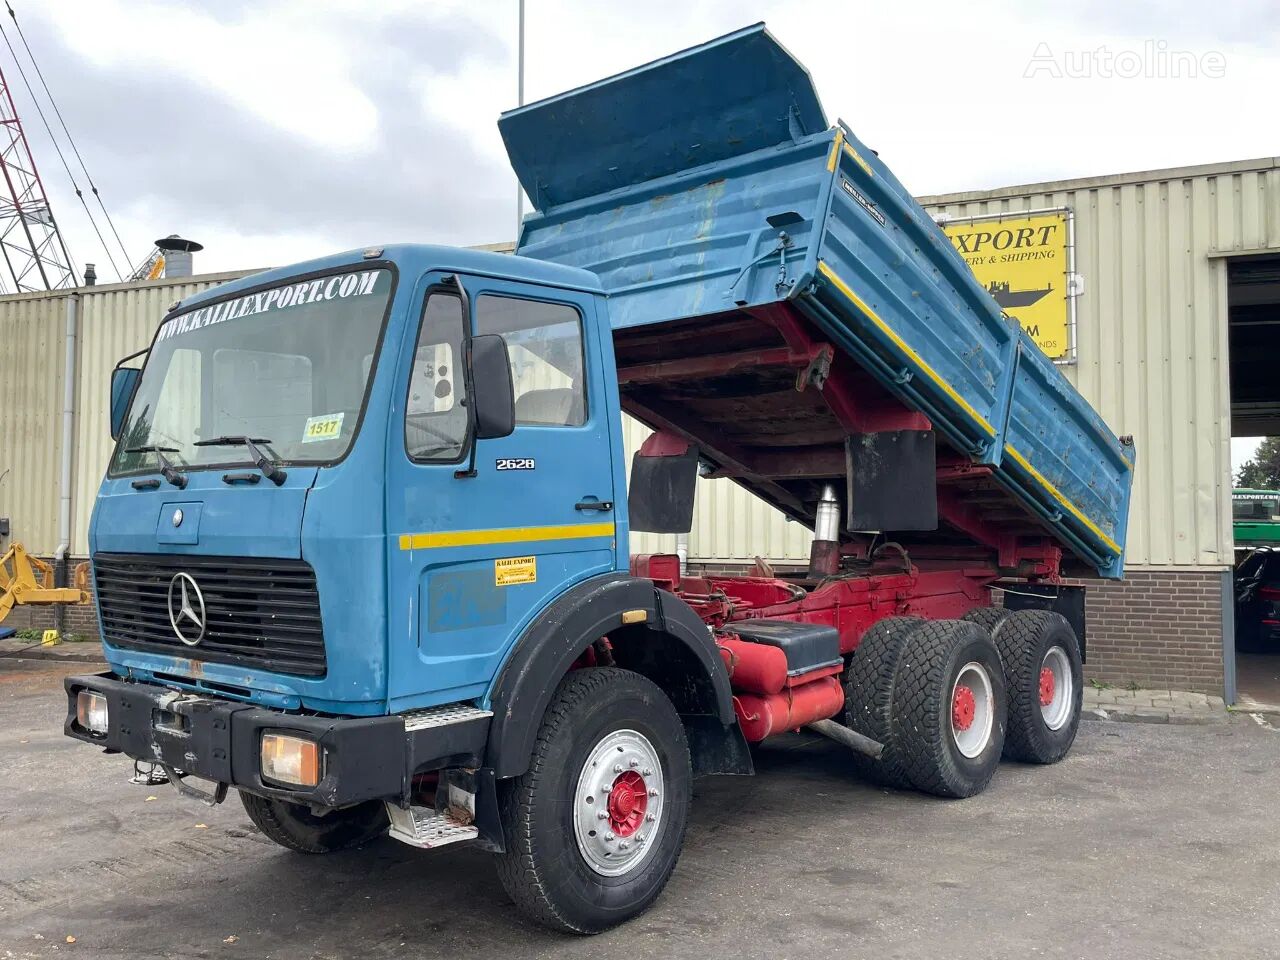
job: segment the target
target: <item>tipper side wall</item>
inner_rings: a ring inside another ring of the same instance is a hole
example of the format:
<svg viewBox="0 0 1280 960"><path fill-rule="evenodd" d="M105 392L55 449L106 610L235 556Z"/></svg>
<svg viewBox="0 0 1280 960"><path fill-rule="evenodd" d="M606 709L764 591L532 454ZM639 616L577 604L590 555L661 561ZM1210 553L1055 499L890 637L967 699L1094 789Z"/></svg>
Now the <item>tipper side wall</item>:
<svg viewBox="0 0 1280 960"><path fill-rule="evenodd" d="M514 166L539 209L524 225L518 254L585 268L597 274L608 294L621 365L627 358L626 339L672 333L654 359L679 360L682 343L701 354L709 347L695 332L785 306L806 317L839 352L910 410L920 412L954 451L988 473L1025 521L1008 526L1013 534L1046 529L1077 559L1104 577L1120 577L1133 455L981 286L949 241L876 155L843 127L810 130L822 112L807 76L759 25L699 48L506 115L500 124ZM584 195L581 181L561 185L557 167L540 158L570 140L590 154L613 139L631 144L629 158L596 195ZM696 106L707 114L691 120L687 103L673 119L662 114L700 59L723 75L737 71L754 79L746 93L721 78L722 104L703 96ZM812 523L812 498L800 493L790 504L769 481L738 468L734 477L805 523ZM761 420L751 427L737 422L739 447L813 450L819 440L770 435ZM586 109L605 92L623 108L611 113ZM678 401L696 407L692 380ZM558 205L545 202L563 194L574 198ZM729 387L706 380L703 392ZM709 137L720 137L713 152L703 145ZM696 145L678 138L696 130Z"/></svg>

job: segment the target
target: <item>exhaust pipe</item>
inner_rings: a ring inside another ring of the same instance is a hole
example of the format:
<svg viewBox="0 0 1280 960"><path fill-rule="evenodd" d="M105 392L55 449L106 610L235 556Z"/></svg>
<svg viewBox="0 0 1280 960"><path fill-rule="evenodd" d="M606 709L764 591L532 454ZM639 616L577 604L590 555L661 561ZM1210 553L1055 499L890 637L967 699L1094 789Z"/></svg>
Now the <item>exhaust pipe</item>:
<svg viewBox="0 0 1280 960"><path fill-rule="evenodd" d="M832 485L828 484L823 487L816 511L814 532L815 536L812 544L808 574L810 578L817 579L838 574L840 560L839 547L840 507Z"/></svg>
<svg viewBox="0 0 1280 960"><path fill-rule="evenodd" d="M806 724L806 728L837 742L856 752L877 760L882 756L884 745L831 719L821 719Z"/></svg>

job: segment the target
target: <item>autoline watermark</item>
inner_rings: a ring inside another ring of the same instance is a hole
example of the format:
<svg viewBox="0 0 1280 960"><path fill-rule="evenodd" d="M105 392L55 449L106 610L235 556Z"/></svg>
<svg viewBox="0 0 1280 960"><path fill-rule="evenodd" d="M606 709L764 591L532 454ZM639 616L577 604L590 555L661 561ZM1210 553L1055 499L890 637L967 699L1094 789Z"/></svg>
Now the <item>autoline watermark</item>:
<svg viewBox="0 0 1280 960"><path fill-rule="evenodd" d="M1091 50L1055 50L1047 41L1038 44L1024 71L1024 78L1076 79L1080 78L1127 79L1220 79L1226 75L1226 58L1220 51L1197 52L1183 50L1171 50L1164 40L1147 40L1138 48L1114 49L1104 45Z"/></svg>

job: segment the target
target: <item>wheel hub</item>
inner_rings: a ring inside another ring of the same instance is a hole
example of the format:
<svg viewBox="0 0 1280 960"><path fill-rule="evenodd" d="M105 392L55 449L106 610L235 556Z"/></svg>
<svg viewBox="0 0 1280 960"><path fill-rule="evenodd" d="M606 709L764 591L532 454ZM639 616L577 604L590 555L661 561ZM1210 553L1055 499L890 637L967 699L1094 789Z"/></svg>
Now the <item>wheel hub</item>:
<svg viewBox="0 0 1280 960"><path fill-rule="evenodd" d="M1048 650L1043 658L1039 675L1039 704L1043 721L1050 730L1059 730L1070 723L1075 713L1075 682L1070 659L1063 647L1055 645Z"/></svg>
<svg viewBox="0 0 1280 960"><path fill-rule="evenodd" d="M1047 707L1052 704L1054 700L1055 689L1054 670L1046 665L1040 670L1039 685L1039 702L1042 707Z"/></svg>
<svg viewBox="0 0 1280 960"><path fill-rule="evenodd" d="M665 786L660 757L649 739L635 730L618 730L606 735L588 754L579 776L572 811L574 835L580 855L593 871L604 876L620 876L637 868L657 842L662 826Z"/></svg>
<svg viewBox="0 0 1280 960"><path fill-rule="evenodd" d="M953 683L950 708L950 735L956 747L963 756L971 759L980 756L990 743L995 718L994 693L990 677L985 666L978 661L971 661L960 668Z"/></svg>
<svg viewBox="0 0 1280 960"><path fill-rule="evenodd" d="M957 686L953 699L952 712L953 724L958 731L967 731L972 726L976 710L976 700L972 689L967 686Z"/></svg>
<svg viewBox="0 0 1280 960"><path fill-rule="evenodd" d="M633 769L620 774L615 781L608 797L607 808L611 828L615 834L624 837L632 836L643 822L648 803L648 787L642 775Z"/></svg>

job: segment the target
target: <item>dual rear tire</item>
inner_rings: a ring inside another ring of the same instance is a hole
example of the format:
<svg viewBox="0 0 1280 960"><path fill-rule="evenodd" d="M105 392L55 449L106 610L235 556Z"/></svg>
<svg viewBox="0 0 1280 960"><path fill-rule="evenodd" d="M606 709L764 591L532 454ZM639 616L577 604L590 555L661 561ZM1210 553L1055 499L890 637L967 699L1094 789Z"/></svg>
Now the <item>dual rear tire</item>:
<svg viewBox="0 0 1280 960"><path fill-rule="evenodd" d="M1008 733L1004 750L1004 758L1026 763L1047 764L1059 762L1070 750L1078 733L1083 693L1083 670L1078 638L1066 619L1057 613L1031 610L1011 612L996 608L983 608L966 616L989 629L1000 651L1009 695Z"/></svg>
<svg viewBox="0 0 1280 960"><path fill-rule="evenodd" d="M970 612L963 620L926 621L907 617L885 619L866 632L846 671L846 725L885 745L880 761L855 760L860 771L878 782L947 797L970 797L986 788L1002 758L1039 763L1057 762L1070 750L1078 727L1082 686L1079 645L1069 624L1060 615L1037 611L1013 613L989 608Z"/></svg>

